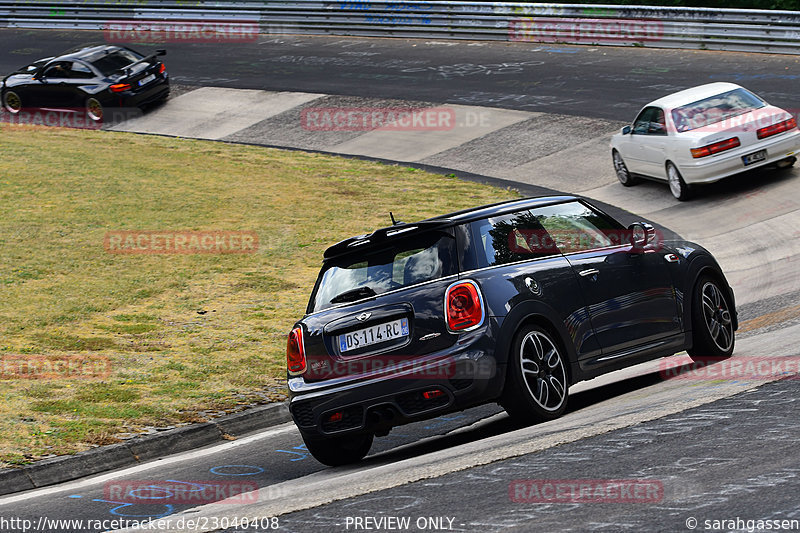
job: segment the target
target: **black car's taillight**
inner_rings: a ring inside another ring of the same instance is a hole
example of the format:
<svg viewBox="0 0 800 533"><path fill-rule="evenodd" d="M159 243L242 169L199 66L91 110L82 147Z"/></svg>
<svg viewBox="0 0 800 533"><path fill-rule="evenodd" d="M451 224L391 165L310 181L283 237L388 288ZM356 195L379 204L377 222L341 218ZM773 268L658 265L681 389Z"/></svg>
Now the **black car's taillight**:
<svg viewBox="0 0 800 533"><path fill-rule="evenodd" d="M476 283L472 281L463 281L455 283L448 288L445 294L445 307L446 323L449 330L454 331L465 331L477 328L483 324L485 314L482 296Z"/></svg>
<svg viewBox="0 0 800 533"><path fill-rule="evenodd" d="M292 330L288 336L287 347L287 368L290 375L299 375L305 372L307 367L306 358L304 350L303 337L302 329L298 327Z"/></svg>
<svg viewBox="0 0 800 533"><path fill-rule="evenodd" d="M701 158L734 148L740 146L740 141L738 137L732 137L732 138L697 148L692 148L691 153L693 158Z"/></svg>
<svg viewBox="0 0 800 533"><path fill-rule="evenodd" d="M126 83L118 83L110 86L109 88L112 92L117 93L127 91L131 89L131 85Z"/></svg>
<svg viewBox="0 0 800 533"><path fill-rule="evenodd" d="M159 67L158 68L158 72L159 74L163 74L166 70L166 67L164 63L160 63Z"/></svg>
<svg viewBox="0 0 800 533"><path fill-rule="evenodd" d="M761 139L796 128L797 126L796 118L791 118L786 120L757 130L757 135L758 139Z"/></svg>

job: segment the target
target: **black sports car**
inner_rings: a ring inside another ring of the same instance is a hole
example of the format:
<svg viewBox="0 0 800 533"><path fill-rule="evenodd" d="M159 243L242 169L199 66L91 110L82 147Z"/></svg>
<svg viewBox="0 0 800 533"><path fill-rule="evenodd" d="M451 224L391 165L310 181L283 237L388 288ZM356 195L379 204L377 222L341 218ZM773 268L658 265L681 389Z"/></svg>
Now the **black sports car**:
<svg viewBox="0 0 800 533"><path fill-rule="evenodd" d="M44 58L22 68L3 79L0 94L5 110L15 115L26 109L50 108L74 111L85 110L90 119L97 122L102 121L105 108L137 108L150 103L164 100L168 97L170 89L166 66L157 58L166 54L164 49L145 57L130 48L114 45L101 44L78 47L55 57Z"/></svg>
<svg viewBox="0 0 800 533"><path fill-rule="evenodd" d="M566 409L569 385L615 370L685 350L694 358L720 358L732 355L737 321L733 292L713 256L697 244L683 241L662 242L651 224L636 221L627 228L582 198L559 196L514 201L463 211L411 224L398 224L340 242L328 248L304 318L296 323L288 338L287 357L290 410L310 452L321 462L332 466L360 460L368 451L375 435L386 435L394 426L490 402L499 402L511 416L530 423L558 418Z"/></svg>

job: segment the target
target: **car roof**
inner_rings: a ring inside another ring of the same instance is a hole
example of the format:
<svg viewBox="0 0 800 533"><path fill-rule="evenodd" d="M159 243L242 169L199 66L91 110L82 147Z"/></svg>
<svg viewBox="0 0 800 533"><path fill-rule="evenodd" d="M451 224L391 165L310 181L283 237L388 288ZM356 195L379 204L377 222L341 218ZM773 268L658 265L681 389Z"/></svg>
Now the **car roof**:
<svg viewBox="0 0 800 533"><path fill-rule="evenodd" d="M87 44L70 49L56 58L60 60L75 59L91 62L99 57L122 49L123 47L117 45L103 44Z"/></svg>
<svg viewBox="0 0 800 533"><path fill-rule="evenodd" d="M665 96L650 103L644 107L655 106L670 109L693 103L693 102L742 87L736 84L728 82L714 82L687 89Z"/></svg>
<svg viewBox="0 0 800 533"><path fill-rule="evenodd" d="M350 253L363 247L371 248L396 235L405 234L409 235L413 232L444 228L469 221L513 212L522 209L555 204L579 199L570 195L551 196L531 197L522 199L506 201L463 210L412 223L405 223L401 222L394 225L378 229L371 233L348 238L333 245L324 252L324 259L326 260Z"/></svg>

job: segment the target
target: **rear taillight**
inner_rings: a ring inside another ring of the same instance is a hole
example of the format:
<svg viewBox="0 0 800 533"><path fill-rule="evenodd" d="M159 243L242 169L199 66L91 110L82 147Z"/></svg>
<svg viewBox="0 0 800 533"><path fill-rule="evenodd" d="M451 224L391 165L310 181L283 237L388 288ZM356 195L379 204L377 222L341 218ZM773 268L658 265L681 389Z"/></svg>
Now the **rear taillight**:
<svg viewBox="0 0 800 533"><path fill-rule="evenodd" d="M452 331L465 331L479 327L484 322L484 312L483 301L478 285L471 281L463 281L455 283L448 288L445 294L445 310L447 327Z"/></svg>
<svg viewBox="0 0 800 533"><path fill-rule="evenodd" d="M110 91L116 93L123 92L131 89L131 85L130 84L122 83L117 83L119 84L114 84L109 87Z"/></svg>
<svg viewBox="0 0 800 533"><path fill-rule="evenodd" d="M307 365L304 350L302 328L295 328L289 333L287 344L287 368L290 375L298 375L304 373Z"/></svg>
<svg viewBox="0 0 800 533"><path fill-rule="evenodd" d="M166 67L164 63L161 63L158 68L158 73L161 74L165 72L166 71Z"/></svg>
<svg viewBox="0 0 800 533"><path fill-rule="evenodd" d="M795 117L757 130L757 138L762 139L793 129L797 127L797 123Z"/></svg>
<svg viewBox="0 0 800 533"><path fill-rule="evenodd" d="M691 149L692 158L701 158L731 149L740 146L740 141L738 137L734 137L729 139L721 141L698 148Z"/></svg>

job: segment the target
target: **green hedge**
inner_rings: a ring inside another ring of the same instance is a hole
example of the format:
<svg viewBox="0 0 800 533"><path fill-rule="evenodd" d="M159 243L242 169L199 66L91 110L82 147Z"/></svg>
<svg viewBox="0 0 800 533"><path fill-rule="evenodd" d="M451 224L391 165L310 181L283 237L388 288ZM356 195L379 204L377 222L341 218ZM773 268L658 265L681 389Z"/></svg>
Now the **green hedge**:
<svg viewBox="0 0 800 533"><path fill-rule="evenodd" d="M696 7L723 8L766 9L791 10L800 11L800 0L722 0L718 1L708 0L704 1L700 0L617 0L613 1L605 0L583 0L575 3L588 4L608 4L631 5L677 6Z"/></svg>
<svg viewBox="0 0 800 533"><path fill-rule="evenodd" d="M631 5L700 7L719 8L768 9L800 11L800 0L720 0L716 1L712 0L669 0L583 0L579 1L575 0L555 0L555 3L586 4ZM524 3L539 3L537 2L528 2L524 0L507 0L505 1ZM494 0L484 0L487 1L496 1Z"/></svg>

